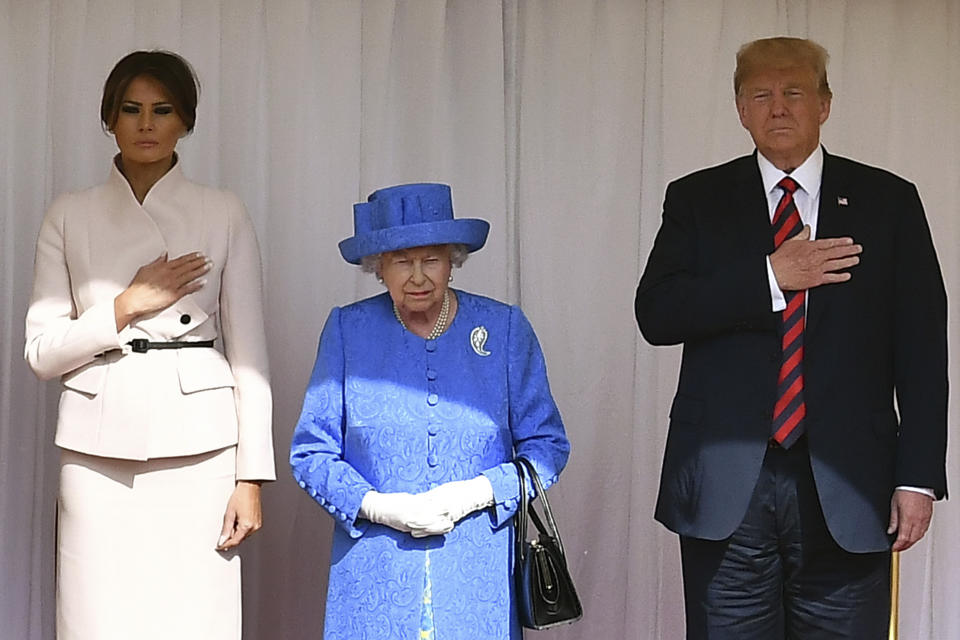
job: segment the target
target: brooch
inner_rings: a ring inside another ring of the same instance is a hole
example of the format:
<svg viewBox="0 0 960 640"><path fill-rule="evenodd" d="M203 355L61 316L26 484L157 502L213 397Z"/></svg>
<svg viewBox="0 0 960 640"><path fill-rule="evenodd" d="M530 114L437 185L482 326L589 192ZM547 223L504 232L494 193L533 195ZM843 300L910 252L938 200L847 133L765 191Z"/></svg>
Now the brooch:
<svg viewBox="0 0 960 640"><path fill-rule="evenodd" d="M471 331L470 338L470 344L476 354L480 356L488 356L492 353L484 349L488 336L487 330L482 326L477 326Z"/></svg>

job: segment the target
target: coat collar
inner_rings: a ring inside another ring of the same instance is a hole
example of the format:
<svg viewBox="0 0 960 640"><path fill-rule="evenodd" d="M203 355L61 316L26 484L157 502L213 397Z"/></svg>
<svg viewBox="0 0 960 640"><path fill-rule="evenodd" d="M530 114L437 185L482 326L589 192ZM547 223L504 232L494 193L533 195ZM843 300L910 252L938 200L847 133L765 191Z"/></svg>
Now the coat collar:
<svg viewBox="0 0 960 640"><path fill-rule="evenodd" d="M142 203L138 202L129 183L118 167L121 155L117 154L113 160L107 184L114 190L121 193L138 207L146 207L151 200L166 200L182 184L186 181L181 169L178 155L174 153L174 162L170 169L153 185L147 193Z"/></svg>

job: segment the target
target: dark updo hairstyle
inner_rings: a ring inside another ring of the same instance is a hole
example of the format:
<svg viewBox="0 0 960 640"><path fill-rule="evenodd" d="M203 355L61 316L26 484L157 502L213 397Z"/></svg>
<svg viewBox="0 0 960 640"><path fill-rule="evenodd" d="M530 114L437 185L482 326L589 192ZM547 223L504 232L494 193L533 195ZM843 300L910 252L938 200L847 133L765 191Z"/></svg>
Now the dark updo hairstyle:
<svg viewBox="0 0 960 640"><path fill-rule="evenodd" d="M169 51L155 50L153 51L136 51L127 55L117 63L105 81L101 105L101 121L106 131L111 131L116 123L123 97L131 81L140 76L149 76L164 86L174 109L190 133L194 128L199 90L199 82L194 71L188 62L180 56Z"/></svg>

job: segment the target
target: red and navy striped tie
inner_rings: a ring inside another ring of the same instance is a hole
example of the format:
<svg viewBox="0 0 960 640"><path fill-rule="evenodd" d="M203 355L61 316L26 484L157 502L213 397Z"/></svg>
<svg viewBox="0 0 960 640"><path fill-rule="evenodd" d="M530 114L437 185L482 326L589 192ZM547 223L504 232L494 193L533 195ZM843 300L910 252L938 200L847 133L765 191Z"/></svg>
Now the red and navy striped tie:
<svg viewBox="0 0 960 640"><path fill-rule="evenodd" d="M804 381L803 374L803 342L805 318L805 290L795 291L785 291L786 307L781 313L780 328L782 356L777 389L777 398L773 413L772 438L784 448L789 448L803 434L806 409L803 394ZM777 184L784 192L776 208L772 223L775 247L779 247L784 241L800 232L804 228L792 195L800 185L790 177L785 177Z"/></svg>

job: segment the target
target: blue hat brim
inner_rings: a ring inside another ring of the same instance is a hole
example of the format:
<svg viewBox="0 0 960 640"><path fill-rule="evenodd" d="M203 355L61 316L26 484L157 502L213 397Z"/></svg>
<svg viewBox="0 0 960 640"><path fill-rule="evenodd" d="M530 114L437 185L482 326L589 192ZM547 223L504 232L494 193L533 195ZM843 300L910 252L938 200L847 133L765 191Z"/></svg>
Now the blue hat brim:
<svg viewBox="0 0 960 640"><path fill-rule="evenodd" d="M464 244L470 253L483 248L489 232L489 223L485 220L465 218L407 225L377 230L369 233L345 239L338 244L342 256L348 263L359 264L364 256L372 255L414 247L447 244Z"/></svg>

